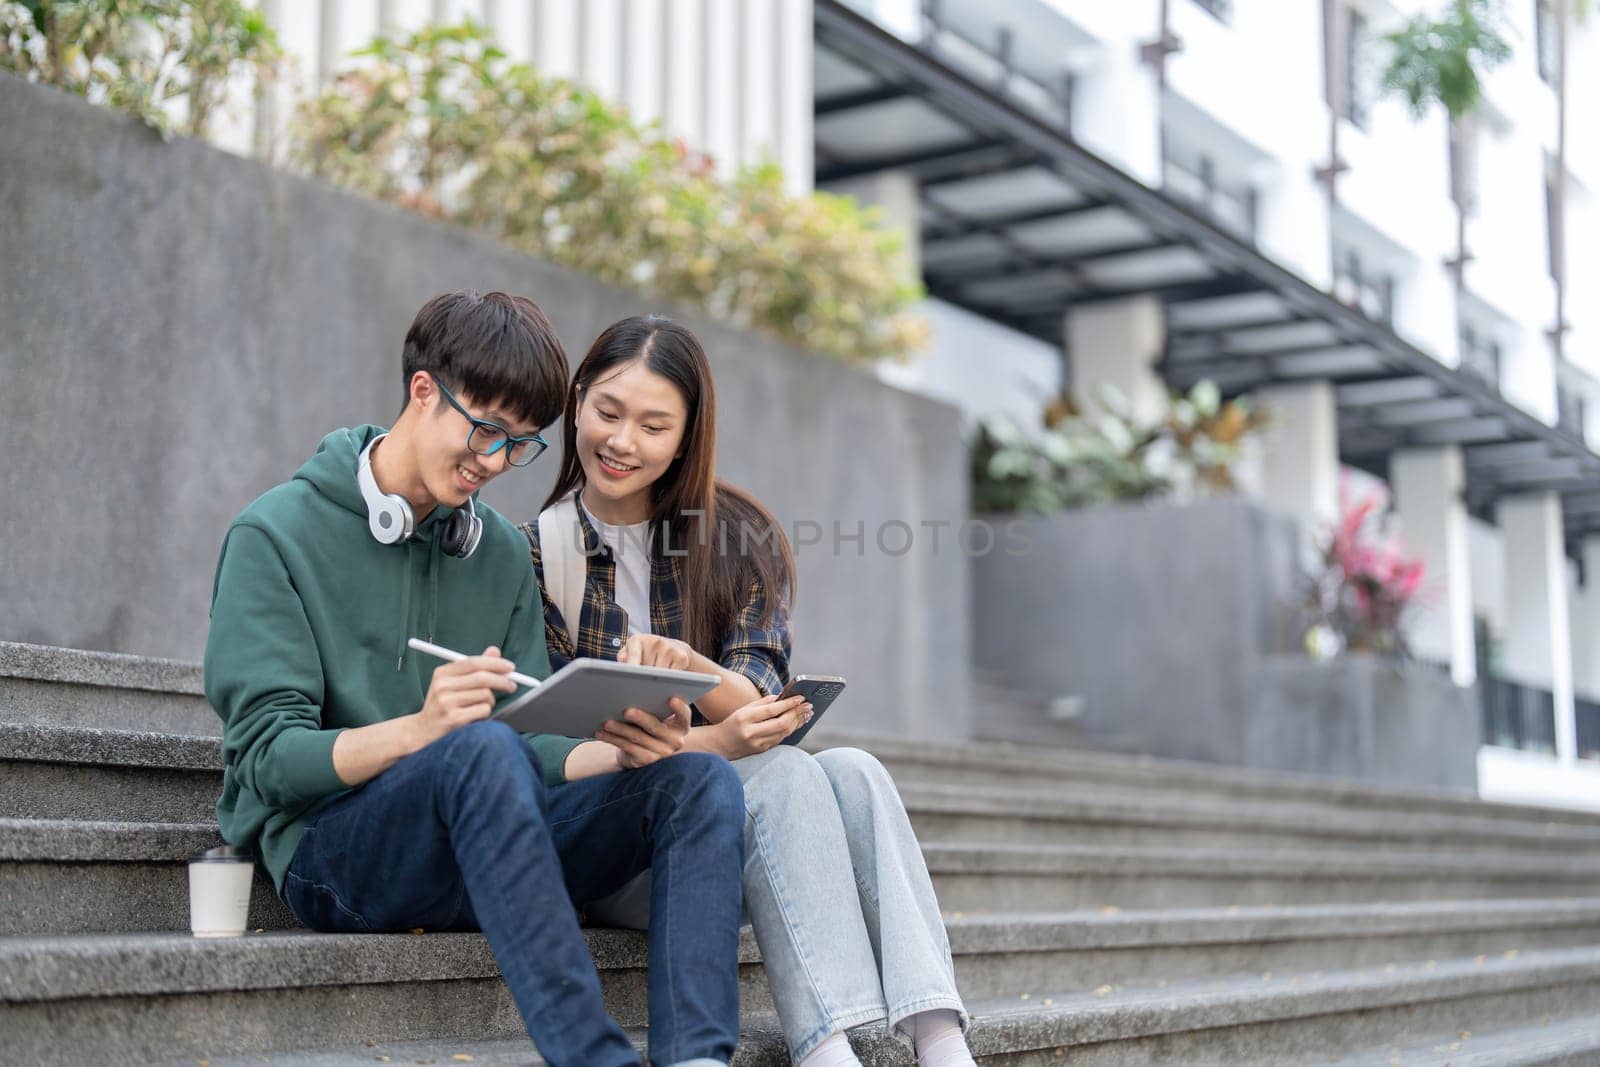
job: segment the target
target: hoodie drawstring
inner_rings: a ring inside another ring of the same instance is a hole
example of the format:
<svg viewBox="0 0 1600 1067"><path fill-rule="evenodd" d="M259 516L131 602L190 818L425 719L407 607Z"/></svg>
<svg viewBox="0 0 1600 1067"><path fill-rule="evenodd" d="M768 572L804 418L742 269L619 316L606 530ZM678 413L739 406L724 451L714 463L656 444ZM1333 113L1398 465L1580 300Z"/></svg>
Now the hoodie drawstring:
<svg viewBox="0 0 1600 1067"><path fill-rule="evenodd" d="M399 633L397 653L397 672L402 671L409 637L408 630L410 622L412 575L412 557L413 543L409 540L405 544L406 555L405 578L403 589L402 609L400 614Z"/></svg>
<svg viewBox="0 0 1600 1067"><path fill-rule="evenodd" d="M420 620L419 631L429 641L433 640L438 611L439 599L440 573L443 555L441 545L442 539L436 530L428 542L428 587L424 614ZM414 537L404 544L407 554L397 657L397 672L402 670L408 645L414 574L414 552L418 545L418 539Z"/></svg>
<svg viewBox="0 0 1600 1067"><path fill-rule="evenodd" d="M439 604L439 581L443 558L441 544L442 538L437 530L431 543L430 562L430 586L428 608L425 624L429 641L433 640Z"/></svg>

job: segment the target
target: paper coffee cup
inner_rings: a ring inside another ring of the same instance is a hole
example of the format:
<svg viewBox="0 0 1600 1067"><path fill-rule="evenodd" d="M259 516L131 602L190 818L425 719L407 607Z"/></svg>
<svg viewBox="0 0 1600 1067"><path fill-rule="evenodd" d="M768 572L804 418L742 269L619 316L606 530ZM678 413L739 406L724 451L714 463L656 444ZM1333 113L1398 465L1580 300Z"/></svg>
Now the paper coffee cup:
<svg viewBox="0 0 1600 1067"><path fill-rule="evenodd" d="M253 856L247 851L230 846L220 846L195 855L189 860L191 930L195 937L207 938L241 936L247 925L249 904L254 872Z"/></svg>

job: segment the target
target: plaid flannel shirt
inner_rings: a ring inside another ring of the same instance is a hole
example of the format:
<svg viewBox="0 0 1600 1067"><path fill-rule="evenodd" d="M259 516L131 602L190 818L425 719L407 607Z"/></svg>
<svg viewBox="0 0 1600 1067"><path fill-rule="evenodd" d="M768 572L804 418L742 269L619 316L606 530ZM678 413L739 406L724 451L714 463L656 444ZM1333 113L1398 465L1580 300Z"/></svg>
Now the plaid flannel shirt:
<svg viewBox="0 0 1600 1067"><path fill-rule="evenodd" d="M537 521L520 525L530 544L532 560L544 609L546 636L552 671L581 656L615 661L628 637L627 614L615 601L615 559L582 508L578 509L588 566L575 649L559 606L553 603L546 588ZM757 581L738 612L716 658L721 667L748 677L762 695L779 693L788 682L791 645L786 605L780 602L766 625L761 624L769 602L762 586ZM650 632L660 636L684 641L683 608L675 559L666 555L657 537L651 539Z"/></svg>

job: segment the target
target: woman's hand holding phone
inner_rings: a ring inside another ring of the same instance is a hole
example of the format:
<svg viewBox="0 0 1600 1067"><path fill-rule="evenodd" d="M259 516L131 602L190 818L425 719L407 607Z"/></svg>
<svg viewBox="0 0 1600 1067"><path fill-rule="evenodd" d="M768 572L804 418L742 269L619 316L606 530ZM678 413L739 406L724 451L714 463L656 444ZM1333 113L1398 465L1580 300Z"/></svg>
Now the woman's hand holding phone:
<svg viewBox="0 0 1600 1067"><path fill-rule="evenodd" d="M639 708L626 708L621 719L607 721L595 735L596 740L608 743L617 749L619 769L626 770L642 768L682 750L691 719L691 712L687 702L675 697L669 704L673 713L663 720Z"/></svg>
<svg viewBox="0 0 1600 1067"><path fill-rule="evenodd" d="M810 720L813 711L805 696L784 697L774 694L758 699L734 711L713 728L720 734L720 749L725 757L732 760L767 751Z"/></svg>

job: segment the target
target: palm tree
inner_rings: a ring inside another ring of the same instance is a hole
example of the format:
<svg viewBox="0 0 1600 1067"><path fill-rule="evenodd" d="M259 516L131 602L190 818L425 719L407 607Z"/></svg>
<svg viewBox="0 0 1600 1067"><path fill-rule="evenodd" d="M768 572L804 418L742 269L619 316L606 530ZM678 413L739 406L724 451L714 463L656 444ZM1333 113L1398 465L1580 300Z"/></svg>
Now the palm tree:
<svg viewBox="0 0 1600 1067"><path fill-rule="evenodd" d="M1392 53L1382 79L1385 91L1403 97L1416 117L1421 117L1433 103L1442 106L1449 117L1449 150L1452 199L1457 209L1457 256L1450 263L1459 289L1468 257L1465 245L1465 220L1470 209L1469 152L1474 132L1470 121L1482 104L1484 76L1511 56L1511 48L1498 29L1499 15L1497 0L1452 0L1449 8L1439 19L1423 14L1414 16L1398 30L1384 37Z"/></svg>

